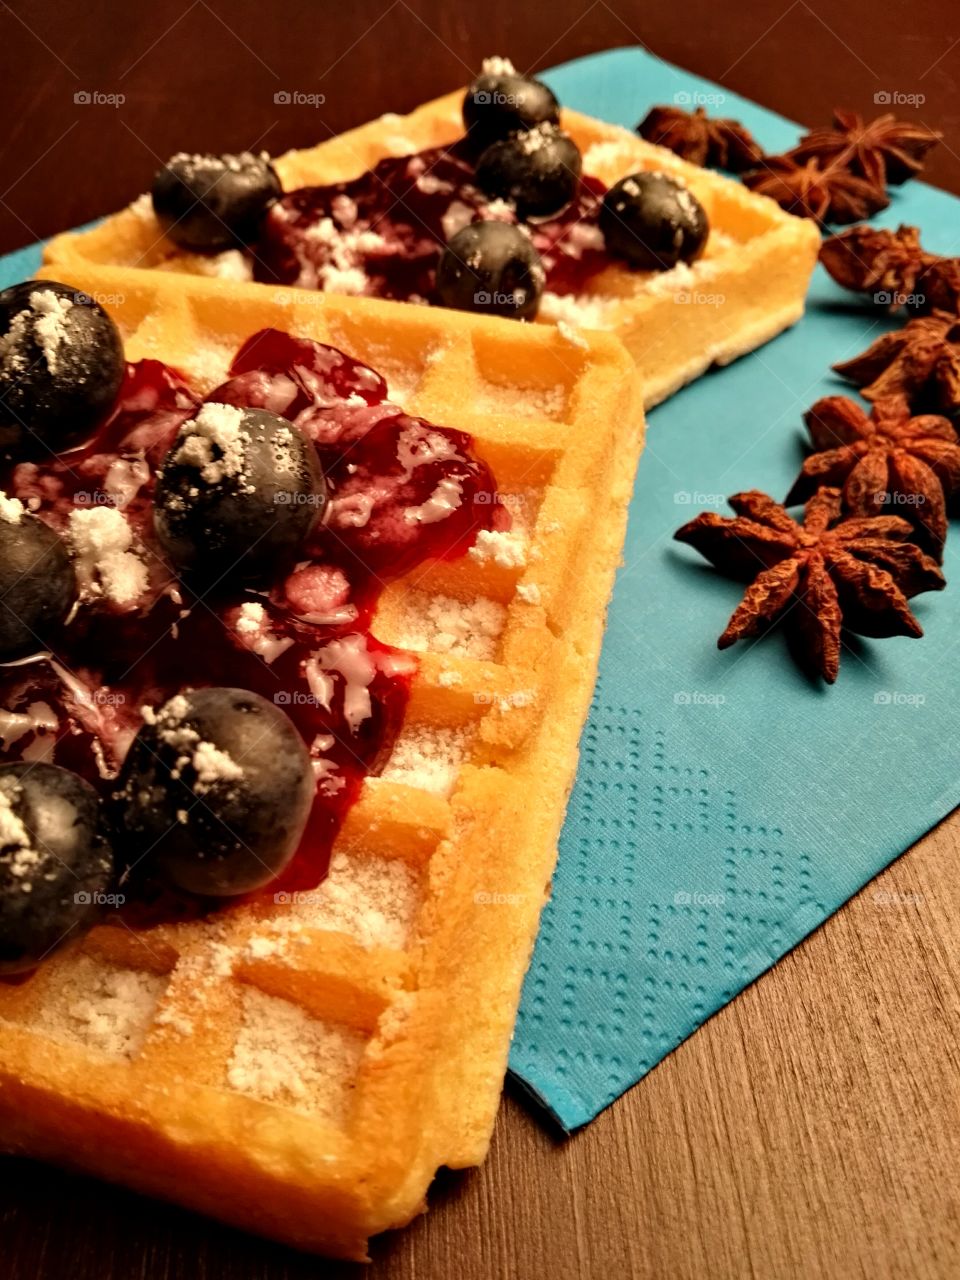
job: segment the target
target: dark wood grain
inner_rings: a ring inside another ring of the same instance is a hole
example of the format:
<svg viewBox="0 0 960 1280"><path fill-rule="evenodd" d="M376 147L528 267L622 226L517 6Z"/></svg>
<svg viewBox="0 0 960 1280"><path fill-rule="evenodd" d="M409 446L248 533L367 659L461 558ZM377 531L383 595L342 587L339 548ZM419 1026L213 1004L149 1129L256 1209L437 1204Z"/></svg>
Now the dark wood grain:
<svg viewBox="0 0 960 1280"><path fill-rule="evenodd" d="M23 1161L0 1160L0 1272L6 1280L294 1280L367 1275L377 1280L560 1276L741 1277L948 1277L960 1274L960 893L956 872L960 823L955 817L922 842L580 1135L563 1143L508 1095L485 1168L439 1179L430 1214L397 1237L377 1242L371 1271L308 1259L129 1193ZM954 0L835 0L830 6L785 0L686 0L683 6L490 0L468 7L432 0L427 3L159 0L150 5L48 0L9 5L0 0L0 57L5 95L0 150L0 252L110 211L147 186L155 163L175 150L302 146L389 109L402 111L461 82L487 52L509 53L523 68L538 68L617 44L636 43L805 123L824 121L834 103L874 112L875 92L925 96L921 106L897 108L947 132L927 176L960 193L960 15ZM323 108L277 107L273 95L282 89L325 94ZM75 104L80 91L126 95L121 107ZM650 104L637 85L638 116Z"/></svg>
<svg viewBox="0 0 960 1280"><path fill-rule="evenodd" d="M802 0L684 0L682 6L556 0L545 8L528 0L491 0L468 6L433 0L354 0L336 5L329 0L155 0L150 6L103 0L0 0L0 64L4 71L3 131L0 140L0 253L118 208L148 186L154 168L176 150L232 150L261 146L276 152L324 138L387 110L404 111L463 82L492 48L509 53L523 69L535 69L616 45L643 44L656 53L805 123L824 123L836 103L878 115L877 93L923 97L923 103L896 108L944 130L948 139L929 163L929 180L960 193L960 93L960 16L952 0L845 0L815 7ZM284 90L325 96L322 106L277 106L273 97ZM121 106L75 103L77 93L125 96ZM637 117L652 104L637 84Z"/></svg>

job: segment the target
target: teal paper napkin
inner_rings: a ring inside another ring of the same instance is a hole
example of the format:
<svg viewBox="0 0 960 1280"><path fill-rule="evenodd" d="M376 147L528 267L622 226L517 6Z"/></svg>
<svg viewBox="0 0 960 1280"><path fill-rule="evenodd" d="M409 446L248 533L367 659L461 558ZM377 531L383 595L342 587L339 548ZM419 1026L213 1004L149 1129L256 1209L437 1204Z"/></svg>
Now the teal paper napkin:
<svg viewBox="0 0 960 1280"><path fill-rule="evenodd" d="M511 1070L567 1130L593 1118L960 802L960 540L954 527L943 568L953 588L914 601L925 639L865 640L842 652L840 681L832 688L817 686L797 671L779 634L720 653L715 643L742 591L671 535L702 509L728 511L726 496L754 486L783 499L803 458L802 412L818 397L848 389L829 369L899 323L862 306L817 268L804 321L756 353L706 376L652 412L590 717L583 736L581 763L560 845L559 864L525 990L511 1055ZM566 105L632 128L653 103L705 103L709 111L740 119L770 153L795 144L798 126L637 49L621 49L569 64L545 77ZM899 190L877 225L917 224L929 249L960 253L960 201L918 183ZM876 115L885 107L853 103Z"/></svg>
<svg viewBox="0 0 960 1280"><path fill-rule="evenodd" d="M671 542L674 530L702 509L723 510L728 494L756 486L782 498L803 459L802 413L817 397L847 389L828 369L899 322L864 308L817 269L804 321L756 353L705 377L653 411L601 661L597 692L582 743L581 765L561 841L559 865L526 985L509 1065L524 1086L568 1131L590 1120L960 802L960 537L948 540L944 571L958 585L914 601L925 639L862 640L843 652L839 683L831 689L814 684L796 670L779 635L719 653L714 644L739 598L738 585L714 573L692 550ZM793 145L796 125L632 47L568 63L546 77L564 104L630 127L655 103L696 104L742 120L769 152ZM875 225L918 224L929 249L960 253L960 201L915 182L902 189ZM39 245L0 259L0 286L24 278L39 267Z"/></svg>

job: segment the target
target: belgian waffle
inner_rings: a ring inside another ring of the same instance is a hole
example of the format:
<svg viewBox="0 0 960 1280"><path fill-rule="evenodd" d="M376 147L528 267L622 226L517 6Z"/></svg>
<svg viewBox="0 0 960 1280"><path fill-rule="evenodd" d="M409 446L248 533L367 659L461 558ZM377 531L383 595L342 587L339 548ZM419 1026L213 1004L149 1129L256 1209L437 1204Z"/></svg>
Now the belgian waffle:
<svg viewBox="0 0 960 1280"><path fill-rule="evenodd" d="M514 529L456 560L435 564L386 588L373 629L382 640L416 652L419 661L401 734L382 776L368 779L335 844L329 877L310 895L223 908L210 919L131 929L107 922L18 985L0 985L0 1134L5 1147L66 1163L306 1249L362 1260L368 1238L419 1213L438 1166L474 1166L487 1152L520 990L556 855L556 845L596 671L605 611L623 541L627 506L643 433L638 380L630 357L612 335L590 334L573 343L555 329L391 303L288 291L273 297L260 286L83 265L60 263L59 277L101 300L122 328L128 359L162 358L208 389L222 380L230 352L265 324L333 344L385 373L394 401L431 419L467 430L513 504Z"/></svg>
<svg viewBox="0 0 960 1280"><path fill-rule="evenodd" d="M627 346L642 375L646 408L656 404L715 364L724 365L767 341L800 318L821 238L813 222L788 214L767 197L755 195L734 180L695 166L619 127L565 109L561 121L584 155L584 171L611 185L630 172L654 169L674 176L693 192L709 215L711 230L702 259L661 273L631 272L612 264L591 280L589 293L576 296L544 295L540 319L615 332ZM273 162L285 190L355 178L386 156L398 156L453 142L462 134L461 90L425 104L407 116L385 116L308 149L291 151ZM237 251L211 258L185 253L163 237L146 196L89 231L59 235L47 245L46 260L52 270L95 263L193 273L249 274L249 265Z"/></svg>

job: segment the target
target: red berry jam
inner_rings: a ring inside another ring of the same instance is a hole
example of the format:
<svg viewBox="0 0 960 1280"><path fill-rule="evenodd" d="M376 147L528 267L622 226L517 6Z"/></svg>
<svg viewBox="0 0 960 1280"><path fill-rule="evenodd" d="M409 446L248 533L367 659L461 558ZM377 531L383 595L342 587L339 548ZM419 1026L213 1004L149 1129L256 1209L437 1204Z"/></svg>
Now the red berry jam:
<svg viewBox="0 0 960 1280"><path fill-rule="evenodd" d="M509 204L491 200L474 184L474 169L463 140L446 148L434 148L401 158L384 158L371 170L351 181L291 191L271 207L255 251L254 270L257 280L307 288L369 295L404 301L435 302L434 273L445 243L465 224L484 219L518 221ZM559 294L581 293L590 279L610 262L597 221L606 187L599 179L583 176L575 199L555 216L525 223L546 270L546 289Z"/></svg>
<svg viewBox="0 0 960 1280"><path fill-rule="evenodd" d="M78 511L119 506L134 533L133 548L146 568L136 600L119 603L107 593L85 594L54 651L0 668L0 760L50 759L88 778L109 801L122 760L142 721L142 706L157 707L185 688L215 685L247 688L283 707L309 747L317 776L316 800L299 851L281 880L285 888L313 888L325 874L332 842L365 777L384 766L402 721L416 660L379 642L369 629L382 586L425 561L461 555L482 529L504 527L510 516L488 497L496 488L490 469L474 455L471 436L406 414L388 400L388 386L377 372L330 346L265 329L251 337L235 356L228 381L206 397L209 401L269 409L293 421L314 442L326 475L331 500L297 563L278 568L278 579L260 593L230 582L198 597L175 574L161 553L153 528L152 498L157 468L200 400L180 374L154 359L128 365L114 410L85 445L62 455L0 467L0 487L67 534Z"/></svg>

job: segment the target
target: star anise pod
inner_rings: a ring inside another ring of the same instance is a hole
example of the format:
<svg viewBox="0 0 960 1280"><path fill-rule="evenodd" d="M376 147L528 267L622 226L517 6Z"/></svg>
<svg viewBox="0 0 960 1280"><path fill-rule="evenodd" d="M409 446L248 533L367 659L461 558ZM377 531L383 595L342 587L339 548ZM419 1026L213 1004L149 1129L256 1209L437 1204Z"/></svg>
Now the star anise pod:
<svg viewBox="0 0 960 1280"><path fill-rule="evenodd" d="M654 106L635 130L647 141L665 147L694 164L714 167L738 173L754 168L761 162L764 153L747 129L735 120L726 118L709 118L704 108L699 105L691 114L676 106Z"/></svg>
<svg viewBox="0 0 960 1280"><path fill-rule="evenodd" d="M937 256L922 250L917 227L902 225L895 231L857 226L826 239L821 247L820 260L830 275L843 287L856 292L890 296L880 301L889 301L915 294L917 281L927 268L937 260Z"/></svg>
<svg viewBox="0 0 960 1280"><path fill-rule="evenodd" d="M770 197L790 213L812 218L822 224L855 222L868 217L886 207L889 202L884 189L838 166L821 167L818 160L812 159L800 165L788 155L767 157L760 168L744 176L745 185L756 192Z"/></svg>
<svg viewBox="0 0 960 1280"><path fill-rule="evenodd" d="M922 543L939 558L947 534L946 499L960 487L960 440L948 419L934 414L913 415L903 397L876 402L869 416L854 401L842 396L828 396L817 401L804 417L815 450L804 462L801 473L787 497L787 506L803 500L821 486L841 486L844 509L855 516L866 517L893 510L909 517Z"/></svg>
<svg viewBox="0 0 960 1280"><path fill-rule="evenodd" d="M909 608L908 597L946 585L937 564L909 540L911 525L897 516L849 518L840 522L841 494L837 488L820 488L805 506L802 524L792 519L783 505L757 490L736 494L728 500L737 515L733 518L707 511L676 532L675 538L694 547L721 571L751 584L717 643L721 649L755 635L777 620L784 620L801 662L832 684L838 674L842 628L867 636L922 635L921 627Z"/></svg>
<svg viewBox="0 0 960 1280"><path fill-rule="evenodd" d="M820 260L830 275L843 287L872 296L875 302L891 307L906 306L917 313L924 314L937 310L960 316L960 258L940 256L922 249L917 228L903 225L895 231L857 226L826 239L821 247Z"/></svg>
<svg viewBox="0 0 960 1280"><path fill-rule="evenodd" d="M921 295L916 308L923 312L938 310L960 316L960 258L952 257L937 257L927 268L918 281L918 288Z"/></svg>
<svg viewBox="0 0 960 1280"><path fill-rule="evenodd" d="M883 335L857 357L832 365L835 371L861 388L861 394L871 401L902 397L914 408L948 415L960 411L960 317L935 310L931 315L913 318L897 331Z"/></svg>
<svg viewBox="0 0 960 1280"><path fill-rule="evenodd" d="M806 134L789 154L799 160L817 159L825 166L837 161L881 189L887 184L900 184L920 172L925 156L944 135L919 123L899 120L892 114L886 114L867 124L857 112L836 108L833 117L833 128L817 128Z"/></svg>

